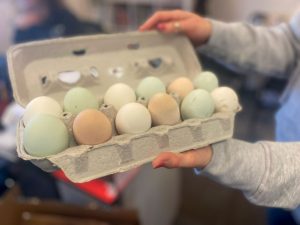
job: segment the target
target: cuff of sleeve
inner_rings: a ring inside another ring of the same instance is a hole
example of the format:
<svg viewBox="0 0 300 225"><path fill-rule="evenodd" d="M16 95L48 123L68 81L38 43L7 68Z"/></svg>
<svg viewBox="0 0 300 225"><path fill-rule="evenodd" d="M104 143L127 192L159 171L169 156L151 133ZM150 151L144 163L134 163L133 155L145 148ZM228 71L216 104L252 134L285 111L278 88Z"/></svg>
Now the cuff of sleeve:
<svg viewBox="0 0 300 225"><path fill-rule="evenodd" d="M211 19L209 19L212 25L212 32L211 36L206 44L200 47L199 48L200 51L204 53L208 53L212 51L214 49L219 47L217 46L221 46L222 48L222 43L221 39L224 33L224 31L228 25L229 24L223 23L225 22L218 21Z"/></svg>
<svg viewBox="0 0 300 225"><path fill-rule="evenodd" d="M225 157L224 149L225 149L227 142L228 141L223 141L211 145L212 147L212 158L208 165L202 170L202 172L209 175L216 176L218 175L218 171L222 171L223 163L226 162Z"/></svg>

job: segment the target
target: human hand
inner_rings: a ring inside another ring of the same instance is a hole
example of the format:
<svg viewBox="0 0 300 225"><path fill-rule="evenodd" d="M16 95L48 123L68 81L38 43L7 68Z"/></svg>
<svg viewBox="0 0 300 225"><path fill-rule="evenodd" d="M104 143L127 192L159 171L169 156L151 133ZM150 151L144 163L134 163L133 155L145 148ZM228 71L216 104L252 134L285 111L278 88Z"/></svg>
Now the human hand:
<svg viewBox="0 0 300 225"><path fill-rule="evenodd" d="M164 152L159 155L153 160L152 165L154 169L162 167L169 168L194 168L192 167L202 168L206 167L211 160L212 156L212 149L210 145L206 147L194 150L191 150L181 153Z"/></svg>
<svg viewBox="0 0 300 225"><path fill-rule="evenodd" d="M156 29L162 32L167 33L176 33L180 32L185 34L192 42L196 47L206 43L210 37L212 32L212 26L210 22L206 19L193 13L180 10L174 10L170 11L161 11L157 12L148 19L144 24L140 26L139 30L144 31Z"/></svg>

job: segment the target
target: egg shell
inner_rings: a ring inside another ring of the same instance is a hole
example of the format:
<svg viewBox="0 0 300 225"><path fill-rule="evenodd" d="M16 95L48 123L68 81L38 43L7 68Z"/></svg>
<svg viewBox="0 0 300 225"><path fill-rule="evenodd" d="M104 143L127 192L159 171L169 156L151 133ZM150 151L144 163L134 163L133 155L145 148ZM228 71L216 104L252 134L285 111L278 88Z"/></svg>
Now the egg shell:
<svg viewBox="0 0 300 225"><path fill-rule="evenodd" d="M23 118L23 122L25 126L26 126L31 119L32 118L36 115L39 114L45 114L52 115L59 118L62 114L63 111L62 108L59 103L55 100L49 97L45 96L41 96L36 98L35 98L26 105L28 106L26 106Z"/></svg>
<svg viewBox="0 0 300 225"><path fill-rule="evenodd" d="M214 101L210 94L210 93L205 90L201 89L196 89L187 95L183 100L181 106L181 113L182 117L184 120L194 118L206 118L211 116L214 112Z"/></svg>
<svg viewBox="0 0 300 225"><path fill-rule="evenodd" d="M146 98L144 99L148 102L152 96L158 93L166 93L166 88L164 84L160 79L156 77L151 76L143 79L139 84L136 90L136 93L139 98Z"/></svg>
<svg viewBox="0 0 300 225"><path fill-rule="evenodd" d="M118 111L116 118L116 127L119 134L135 134L142 133L148 131L151 127L151 122L152 124L150 112L148 110L145 106L139 103L129 103L125 105Z"/></svg>
<svg viewBox="0 0 300 225"><path fill-rule="evenodd" d="M38 157L44 157L56 154L63 151L68 147L69 143L69 135L68 130L62 120L54 116L45 114L37 114L30 120L24 130L23 140L24 142L24 146L28 154Z"/></svg>
<svg viewBox="0 0 300 225"><path fill-rule="evenodd" d="M117 84L112 85L106 92L104 96L104 103L110 105L114 106L115 109L118 110L124 105L131 102L135 102L136 100L136 95L133 89L129 86L125 84L121 83L117 83Z"/></svg>
<svg viewBox="0 0 300 225"><path fill-rule="evenodd" d="M215 104L216 110L218 112L237 112L239 109L240 108L238 96L234 90L228 87L220 87L213 90L211 94Z"/></svg>
<svg viewBox="0 0 300 225"><path fill-rule="evenodd" d="M171 93L175 93L182 99L194 89L194 87L193 82L189 79L185 77L180 77L178 78L169 84L168 89L167 87L167 92L171 94Z"/></svg>
<svg viewBox="0 0 300 225"><path fill-rule="evenodd" d="M181 122L180 114L180 110L178 105L175 99L169 95L165 93L158 93L151 98L148 105L148 109L151 115L153 125L174 125L180 122Z"/></svg>
<svg viewBox="0 0 300 225"><path fill-rule="evenodd" d="M75 115L86 109L98 109L99 105L97 98L92 92L85 88L80 87L76 87L71 89L66 93L66 94L64 98L64 111L69 112L70 112Z"/></svg>
<svg viewBox="0 0 300 225"><path fill-rule="evenodd" d="M201 89L208 90L206 91L210 92L219 86L219 82L217 77L214 73L207 71L205 72L203 72L196 76L196 77L194 80L194 84L196 88Z"/></svg>
<svg viewBox="0 0 300 225"><path fill-rule="evenodd" d="M79 113L74 120L73 125L73 132L76 142L81 145L95 145L103 143L109 140L112 136L112 125L111 123L105 114L97 110L92 109L88 109Z"/></svg>

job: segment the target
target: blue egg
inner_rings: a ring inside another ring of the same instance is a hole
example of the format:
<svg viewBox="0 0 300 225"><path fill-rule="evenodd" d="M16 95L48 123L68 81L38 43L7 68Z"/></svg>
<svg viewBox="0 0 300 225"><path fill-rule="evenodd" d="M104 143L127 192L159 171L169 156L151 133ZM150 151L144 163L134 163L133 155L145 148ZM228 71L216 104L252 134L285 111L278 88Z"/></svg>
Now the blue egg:
<svg viewBox="0 0 300 225"><path fill-rule="evenodd" d="M189 93L183 100L181 106L181 114L183 119L185 120L193 118L206 118L211 116L214 112L215 108L214 101L209 92L200 88Z"/></svg>

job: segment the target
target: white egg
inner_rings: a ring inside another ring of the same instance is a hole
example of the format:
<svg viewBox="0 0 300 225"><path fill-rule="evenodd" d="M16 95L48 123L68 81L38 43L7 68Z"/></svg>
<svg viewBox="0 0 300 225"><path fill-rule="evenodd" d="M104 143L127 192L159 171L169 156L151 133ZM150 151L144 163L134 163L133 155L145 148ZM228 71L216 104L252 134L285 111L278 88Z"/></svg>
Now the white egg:
<svg viewBox="0 0 300 225"><path fill-rule="evenodd" d="M151 128L151 124L152 122L150 113L146 107L141 104L137 103L129 103L125 105L118 111L116 118L116 127L119 134L135 134L142 133L147 131Z"/></svg>
<svg viewBox="0 0 300 225"><path fill-rule="evenodd" d="M218 88L217 88L211 92L211 95L214 101L216 110L218 112L236 112L238 111L240 107L238 97L234 90L228 87L220 87Z"/></svg>
<svg viewBox="0 0 300 225"><path fill-rule="evenodd" d="M25 111L23 118L24 125L26 126L31 119L32 118L36 115L39 114L45 114L52 115L58 117L60 117L61 116L63 111L62 108L59 103L55 100L49 97L45 96L41 96L34 99L26 106Z"/></svg>
<svg viewBox="0 0 300 225"><path fill-rule="evenodd" d="M104 103L108 105L112 105L116 110L118 110L123 106L128 103L135 102L136 100L136 96L134 90L129 86L125 84L121 83L118 83L113 85L106 91L104 98Z"/></svg>

